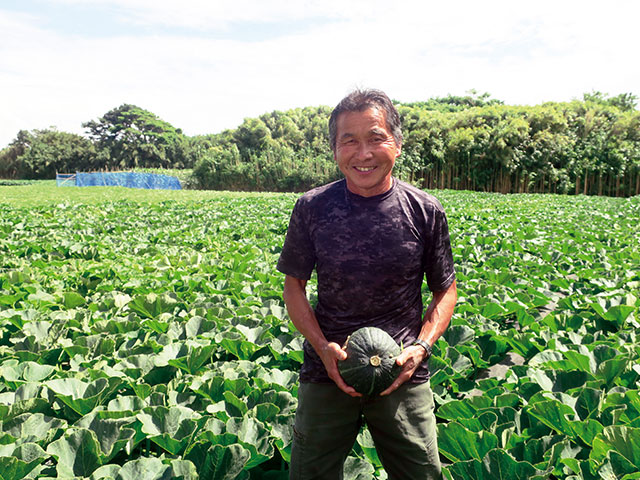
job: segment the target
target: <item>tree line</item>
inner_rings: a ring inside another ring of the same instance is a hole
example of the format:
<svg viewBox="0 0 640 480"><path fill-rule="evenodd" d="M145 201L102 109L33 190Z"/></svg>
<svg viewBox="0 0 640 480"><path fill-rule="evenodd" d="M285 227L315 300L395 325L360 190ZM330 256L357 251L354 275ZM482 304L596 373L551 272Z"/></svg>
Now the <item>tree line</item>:
<svg viewBox="0 0 640 480"><path fill-rule="evenodd" d="M637 109L637 97L629 93L611 96L598 92L585 94L582 100L551 102L533 106L506 105L488 95L472 92L465 96L448 96L415 103L396 103L402 119L404 137L403 152L396 164L395 175L420 187L502 192L557 193L627 196L640 194L640 113ZM327 123L332 108L324 106L270 112L255 118L247 118L237 128L210 135L188 136L152 113L136 106L126 104L108 112L101 118L84 123L85 136L50 129L19 132L16 138L0 152L0 178L54 178L56 172L64 172L150 168L194 169L190 183L197 188L266 191L302 191L341 177L329 148Z"/></svg>

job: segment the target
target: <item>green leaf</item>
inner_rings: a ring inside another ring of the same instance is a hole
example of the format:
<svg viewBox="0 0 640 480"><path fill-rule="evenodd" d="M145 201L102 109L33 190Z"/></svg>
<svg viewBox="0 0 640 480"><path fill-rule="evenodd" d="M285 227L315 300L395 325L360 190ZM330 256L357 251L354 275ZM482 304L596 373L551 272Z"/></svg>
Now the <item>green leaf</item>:
<svg viewBox="0 0 640 480"><path fill-rule="evenodd" d="M484 431L476 433L469 430L457 422L454 421L447 424L438 424L438 446L441 453L450 460L454 462L460 462L471 459L481 460L486 453L498 446L498 438L490 432Z"/></svg>
<svg viewBox="0 0 640 480"><path fill-rule="evenodd" d="M274 451L269 436L269 431L263 423L256 419L249 416L241 418L231 418L227 421L226 426L227 432L237 435L239 443L251 453L251 458L248 462L247 469L250 469L268 460L273 455Z"/></svg>
<svg viewBox="0 0 640 480"><path fill-rule="evenodd" d="M135 413L140 411L146 406L148 406L143 399L137 396L118 396L110 401L107 405L106 409L109 411L118 412L126 412ZM149 395L144 396L148 397Z"/></svg>
<svg viewBox="0 0 640 480"><path fill-rule="evenodd" d="M473 341L475 334L474 330L470 327L466 325L452 325L447 329L443 335L444 338L450 346L454 346L467 343Z"/></svg>
<svg viewBox="0 0 640 480"><path fill-rule="evenodd" d="M263 403L255 406L251 409L252 415L256 418L262 422L266 424L270 423L280 412L280 408L272 403Z"/></svg>
<svg viewBox="0 0 640 480"><path fill-rule="evenodd" d="M357 438L357 442L365 455L366 459L375 467L378 468L382 467L382 464L377 453L371 434L367 428L364 428L359 434Z"/></svg>
<svg viewBox="0 0 640 480"><path fill-rule="evenodd" d="M581 389L578 395L575 408L577 413L582 420L598 415L601 402L602 402L603 396L602 390L586 387Z"/></svg>
<svg viewBox="0 0 640 480"><path fill-rule="evenodd" d="M199 478L195 465L191 461L179 460L164 461L159 458L147 458L144 457L126 462L122 467L115 465L107 465L99 468L92 474L89 480L144 480L148 479L159 480L170 480L174 479L187 480L195 480Z"/></svg>
<svg viewBox="0 0 640 480"><path fill-rule="evenodd" d="M595 437L602 432L604 428L602 424L598 421L591 418L585 421L574 422L570 422L571 428L573 430L574 434L578 436L586 445L591 446Z"/></svg>
<svg viewBox="0 0 640 480"><path fill-rule="evenodd" d="M572 408L555 400L549 400L547 401L540 401L528 406L526 410L528 414L534 417L539 421L553 430L559 433L572 437L574 436L574 432L571 426L571 420L567 416L575 417L576 413Z"/></svg>
<svg viewBox="0 0 640 480"><path fill-rule="evenodd" d="M447 420L455 420L461 418L473 418L480 409L489 408L492 404L492 400L488 397L483 395L462 400L454 400L446 403L438 408L436 415L440 418Z"/></svg>
<svg viewBox="0 0 640 480"><path fill-rule="evenodd" d="M640 418L640 392L637 390L629 390L623 393L613 392L608 394L604 400L602 408L603 412L609 412L616 411L620 413L620 421L623 423L630 423Z"/></svg>
<svg viewBox="0 0 640 480"><path fill-rule="evenodd" d="M102 454L99 443L94 432L83 428L71 427L64 435L64 436L48 445L46 451L57 458L57 471L59 477L66 478L77 476L85 477L89 476L102 464L101 460Z"/></svg>
<svg viewBox="0 0 640 480"><path fill-rule="evenodd" d="M41 290L36 291L38 292L28 295L28 301L39 304L41 306L45 306L50 305L56 303L56 298L52 295L48 293Z"/></svg>
<svg viewBox="0 0 640 480"><path fill-rule="evenodd" d="M175 455L179 454L187 447L198 427L198 420L202 417L192 410L184 407L169 407L157 406L157 407L145 407L142 412L137 414L136 417L142 424L142 432L146 433L152 441L168 452Z"/></svg>
<svg viewBox="0 0 640 480"><path fill-rule="evenodd" d="M0 394L0 420L6 421L25 413L51 413L51 405L49 401L40 397L44 388L38 383L30 382L22 385L14 392L8 392Z"/></svg>
<svg viewBox="0 0 640 480"><path fill-rule="evenodd" d="M31 361L26 361L20 362L16 360L9 360L0 366L0 374L7 382L15 382L20 385L23 382L41 382L51 375L55 371L55 367L48 365L44 365Z"/></svg>
<svg viewBox="0 0 640 480"><path fill-rule="evenodd" d="M22 480L38 466L44 462L49 456L40 446L34 443L23 443L14 449L10 456L0 456L0 480Z"/></svg>
<svg viewBox="0 0 640 480"><path fill-rule="evenodd" d="M90 412L97 406L107 402L111 395L123 381L116 377L109 378L99 378L90 383L86 383L76 378L66 378L50 380L45 382L45 386L53 392L55 397L59 399L80 415L85 415Z"/></svg>
<svg viewBox="0 0 640 480"><path fill-rule="evenodd" d="M16 439L19 439L20 443L36 443L41 446L45 446L56 437L59 429L65 428L67 424L64 420L48 417L41 413L25 413L2 423L2 431L9 434Z"/></svg>
<svg viewBox="0 0 640 480"><path fill-rule="evenodd" d="M178 368L192 375L197 375L201 370L203 366L210 362L212 354L217 347L214 345L208 345L200 347L190 347L186 355L169 360L168 364Z"/></svg>
<svg viewBox="0 0 640 480"><path fill-rule="evenodd" d="M76 422L75 426L93 431L98 439L101 449L101 462L105 463L109 461L132 441L136 435L136 431L132 428L125 428L135 422L135 417L115 418L110 418L109 415L114 415L114 412L92 412Z"/></svg>
<svg viewBox="0 0 640 480"><path fill-rule="evenodd" d="M229 445L211 445L200 442L193 447L185 458L192 461L196 466L201 479L220 480L234 480L240 477L241 472L246 468L247 463L251 457L251 453L241 445L236 443Z"/></svg>
<svg viewBox="0 0 640 480"><path fill-rule="evenodd" d="M211 332L217 332L217 326L216 322L208 320L202 317L198 316L194 316L187 321L185 325L185 334L187 338L194 338L201 335Z"/></svg>
<svg viewBox="0 0 640 480"><path fill-rule="evenodd" d="M362 459L354 457L347 457L344 464L343 470L344 480L369 480L373 478L374 468L370 463Z"/></svg>
<svg viewBox="0 0 640 480"><path fill-rule="evenodd" d="M594 373L597 365L592 353L587 354L579 353L572 350L569 350L562 353L575 367L587 372Z"/></svg>
<svg viewBox="0 0 640 480"><path fill-rule="evenodd" d="M172 459L169 464L170 466L170 479L189 480L196 480L200 479L198 472L194 463L190 461L186 460L178 459Z"/></svg>
<svg viewBox="0 0 640 480"><path fill-rule="evenodd" d="M270 369L261 368L256 373L254 380L262 389L272 388L276 390L289 391L297 384L299 376L298 373L290 370L281 370L277 368L268 368Z"/></svg>
<svg viewBox="0 0 640 480"><path fill-rule="evenodd" d="M595 373L595 377L603 380L607 386L612 386L614 382L626 369L629 363L629 359L623 355L619 357L613 358L606 360L598 365Z"/></svg>
<svg viewBox="0 0 640 480"><path fill-rule="evenodd" d="M241 417L249 410L246 404L230 391L226 391L222 393L226 404L226 410L230 417Z"/></svg>
<svg viewBox="0 0 640 480"><path fill-rule="evenodd" d="M498 449L493 449L480 461L475 459L457 462L447 468L448 472L456 479L495 480L543 480L548 476L527 462L518 462L505 451Z"/></svg>
<svg viewBox="0 0 640 480"><path fill-rule="evenodd" d="M251 359L252 355L258 350L258 346L244 339L243 335L238 332L233 332L229 331L216 335L216 340L222 348L234 356L241 360L247 360Z"/></svg>
<svg viewBox="0 0 640 480"><path fill-rule="evenodd" d="M578 370L567 371L557 370L539 370L531 368L527 372L528 376L542 387L543 390L554 392L564 392L573 388L583 387L587 381L594 378L586 372Z"/></svg>
<svg viewBox="0 0 640 480"><path fill-rule="evenodd" d="M603 431L594 438L593 445L589 458L598 464L602 463L610 452L616 452L623 457L640 471L640 428L633 428L620 425L606 426Z"/></svg>
<svg viewBox="0 0 640 480"><path fill-rule="evenodd" d="M178 304L178 301L174 294L164 293L159 295L155 293L148 293L150 294L137 296L128 302L128 306L131 310L137 313L143 318L153 319L163 313L172 313Z"/></svg>
<svg viewBox="0 0 640 480"><path fill-rule="evenodd" d="M487 303L483 308L481 313L483 317L490 319L495 319L500 317L506 314L505 308L501 305L497 303Z"/></svg>
<svg viewBox="0 0 640 480"><path fill-rule="evenodd" d="M76 292L65 292L63 295L63 304L66 308L70 309L78 307L85 304L86 302L85 298L81 295Z"/></svg>
<svg viewBox="0 0 640 480"><path fill-rule="evenodd" d="M595 308L595 306L600 307L599 305L593 304L596 311L600 314L603 319L613 323L619 328L622 328L626 320L636 309L636 307L628 305L616 305L609 308L608 310L604 311L600 308Z"/></svg>

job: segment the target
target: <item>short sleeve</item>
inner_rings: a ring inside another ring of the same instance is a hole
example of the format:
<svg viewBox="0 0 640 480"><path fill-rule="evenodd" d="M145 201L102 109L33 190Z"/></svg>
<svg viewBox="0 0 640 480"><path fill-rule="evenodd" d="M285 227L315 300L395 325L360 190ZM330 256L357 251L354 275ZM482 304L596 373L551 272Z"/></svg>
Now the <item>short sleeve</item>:
<svg viewBox="0 0 640 480"><path fill-rule="evenodd" d="M447 220L444 211L435 208L433 227L431 231L431 237L427 243L423 262L423 266L428 286L431 291L441 291L445 290L452 284L455 279L455 272L452 252Z"/></svg>
<svg viewBox="0 0 640 480"><path fill-rule="evenodd" d="M299 279L306 280L310 278L316 263L316 257L315 250L311 238L309 226L309 215L308 208L304 208L306 204L302 199L298 199L294 208L291 216L282 251L277 264L277 270L285 274Z"/></svg>

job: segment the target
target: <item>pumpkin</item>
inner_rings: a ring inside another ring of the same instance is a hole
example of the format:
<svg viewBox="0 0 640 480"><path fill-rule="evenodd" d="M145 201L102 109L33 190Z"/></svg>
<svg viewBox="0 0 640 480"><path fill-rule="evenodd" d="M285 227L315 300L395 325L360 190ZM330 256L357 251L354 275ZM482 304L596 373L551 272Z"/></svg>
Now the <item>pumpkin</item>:
<svg viewBox="0 0 640 480"><path fill-rule="evenodd" d="M377 327L364 327L353 332L347 339L343 348L347 354L347 359L338 362L338 369L343 379L358 392L366 396L373 396L377 395L391 385L402 369L396 362L396 357L401 353L401 349L389 334Z"/></svg>

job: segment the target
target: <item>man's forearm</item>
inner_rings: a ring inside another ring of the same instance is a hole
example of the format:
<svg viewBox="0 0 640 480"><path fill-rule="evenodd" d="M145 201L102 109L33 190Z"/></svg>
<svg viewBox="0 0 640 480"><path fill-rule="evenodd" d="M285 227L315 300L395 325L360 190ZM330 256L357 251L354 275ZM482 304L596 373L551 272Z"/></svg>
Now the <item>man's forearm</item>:
<svg viewBox="0 0 640 480"><path fill-rule="evenodd" d="M319 325L305 293L306 281L287 276L285 278L285 285L283 295L289 315L294 325L312 346L322 361L329 376L342 391L354 397L361 396L353 387L347 385L341 377L337 366L337 362L346 358L346 353L336 342L328 342Z"/></svg>
<svg viewBox="0 0 640 480"><path fill-rule="evenodd" d="M457 289L455 280L446 290L438 292L433 292L432 300L429 304L425 313L422 328L418 337L431 345L435 343L446 330L449 325L457 299Z"/></svg>
<svg viewBox="0 0 640 480"><path fill-rule="evenodd" d="M296 328L309 342L318 353L326 346L327 341L320 328L312 308L306 296L306 281L286 275L285 280L283 296L288 313L291 320Z"/></svg>
<svg viewBox="0 0 640 480"><path fill-rule="evenodd" d="M455 304L457 300L457 293L455 280L452 285L444 291L438 292L433 292L433 296L424 316L422 327L418 337L432 346L443 333L449 325ZM427 350L417 345L410 345L402 351L396 360L397 364L403 367L403 370L394 381L391 386L379 395L387 395L393 392L402 384L410 379L419 365L427 357Z"/></svg>

